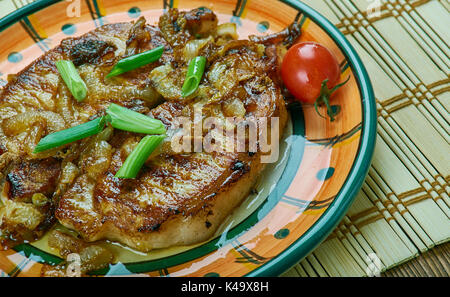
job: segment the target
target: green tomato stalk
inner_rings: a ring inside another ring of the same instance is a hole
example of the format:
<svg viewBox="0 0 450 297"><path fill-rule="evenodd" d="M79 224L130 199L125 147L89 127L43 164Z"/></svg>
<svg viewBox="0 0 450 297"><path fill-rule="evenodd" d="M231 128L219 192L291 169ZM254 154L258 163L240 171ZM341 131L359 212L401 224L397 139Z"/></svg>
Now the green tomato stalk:
<svg viewBox="0 0 450 297"><path fill-rule="evenodd" d="M330 89L327 87L328 79L326 79L322 82L320 95L319 95L314 104L315 109L316 111L321 117L326 118L326 117L321 114L318 109L318 106L325 104L327 108L327 113L330 118L331 123L335 120L335 116L340 112L340 106L336 104L336 110L333 110L332 106L330 104L330 98L334 92L335 92L340 88L346 84L350 79L350 75L346 81L342 83L337 85L334 88Z"/></svg>

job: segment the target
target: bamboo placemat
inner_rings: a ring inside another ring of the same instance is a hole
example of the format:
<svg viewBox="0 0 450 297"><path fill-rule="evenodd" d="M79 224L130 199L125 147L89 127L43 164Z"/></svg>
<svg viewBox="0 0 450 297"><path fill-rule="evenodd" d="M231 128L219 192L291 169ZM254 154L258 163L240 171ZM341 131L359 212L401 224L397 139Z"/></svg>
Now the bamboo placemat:
<svg viewBox="0 0 450 297"><path fill-rule="evenodd" d="M444 244L429 250L420 256L406 263L389 270L381 275L389 277L393 276L408 277L423 276L444 277L448 277L450 274L450 243Z"/></svg>
<svg viewBox="0 0 450 297"><path fill-rule="evenodd" d="M382 272L414 258L437 245L448 241L450 237L449 185L450 161L449 130L450 90L449 67L450 17L448 0L387 0L383 1L359 0L306 0L305 2L323 14L343 32L358 52L367 68L375 90L378 112L378 133L376 149L373 162L363 188L347 215L331 236L308 257L285 274L291 276L362 276L374 270L378 263ZM421 269L412 275L433 275L425 256L413 264ZM439 275L449 274L448 249L435 251L442 255ZM383 275L410 275L395 273L396 269Z"/></svg>
<svg viewBox="0 0 450 297"><path fill-rule="evenodd" d="M449 245L445 244L430 251L435 246L450 241L450 201L449 197L450 161L450 77L450 47L450 4L448 0L305 0L306 3L324 15L342 31L356 49L368 69L376 94L379 127L375 156L367 178L351 209L330 237L324 242L308 257L283 275L288 276L362 276L380 271L387 276L435 275L444 276L449 274ZM0 18L33 0L0 0Z"/></svg>

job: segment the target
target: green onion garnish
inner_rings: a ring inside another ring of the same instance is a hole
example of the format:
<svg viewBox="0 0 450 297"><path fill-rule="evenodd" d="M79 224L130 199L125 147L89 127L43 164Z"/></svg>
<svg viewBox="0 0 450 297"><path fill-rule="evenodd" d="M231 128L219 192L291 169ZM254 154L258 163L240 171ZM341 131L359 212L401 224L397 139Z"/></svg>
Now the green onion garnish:
<svg viewBox="0 0 450 297"><path fill-rule="evenodd" d="M121 60L115 65L111 71L106 77L108 78L116 76L143 66L156 61L161 57L164 51L164 46L160 46L153 49L125 58Z"/></svg>
<svg viewBox="0 0 450 297"><path fill-rule="evenodd" d="M160 120L154 119L145 115L131 110L116 104L111 103L106 111L108 115L108 120L114 128L127 131L146 134L164 134L166 131L164 124Z"/></svg>
<svg viewBox="0 0 450 297"><path fill-rule="evenodd" d="M87 88L85 82L81 78L76 68L72 61L62 60L58 60L55 64L63 80L74 97L79 103L84 100L87 94Z"/></svg>
<svg viewBox="0 0 450 297"><path fill-rule="evenodd" d="M191 60L189 64L188 69L184 83L182 87L182 97L186 97L190 95L196 91L199 85L203 75L206 63L206 58L202 56L197 56Z"/></svg>
<svg viewBox="0 0 450 297"><path fill-rule="evenodd" d="M41 139L35 148L33 153L38 153L46 150L61 146L68 143L74 142L81 139L94 135L98 133L104 128L106 121L106 116L101 117L96 119L73 127L50 134Z"/></svg>
<svg viewBox="0 0 450 297"><path fill-rule="evenodd" d="M164 134L166 131L164 124L160 120L154 119L116 104L111 103L106 111L108 120L114 128L132 132L150 134ZM167 135L146 135L139 143L127 158L124 163L115 176L118 178L135 178L141 168L152 152L156 149L166 136Z"/></svg>
<svg viewBox="0 0 450 297"><path fill-rule="evenodd" d="M141 139L141 140L135 148L130 154L125 161L122 166L115 175L116 178L135 178L141 168L145 162L149 157L154 150L159 146L166 136L164 135L148 135Z"/></svg>

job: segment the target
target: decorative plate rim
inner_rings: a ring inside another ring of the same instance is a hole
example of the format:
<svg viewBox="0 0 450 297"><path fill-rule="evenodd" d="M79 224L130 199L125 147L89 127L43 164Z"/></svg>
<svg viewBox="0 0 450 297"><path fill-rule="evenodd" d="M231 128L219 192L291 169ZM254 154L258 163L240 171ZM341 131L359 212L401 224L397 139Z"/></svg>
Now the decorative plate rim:
<svg viewBox="0 0 450 297"><path fill-rule="evenodd" d="M372 159L375 147L377 123L377 116L374 91L367 71L355 49L341 32L328 19L306 4L297 0L278 0L300 11L322 28L337 45L344 55L356 79L361 94L362 112L362 123L360 143L350 172L336 197L327 209L310 228L287 248L274 258L253 270L244 276L270 276L279 275L286 271L304 258L328 236L334 229L348 210L360 189L369 169ZM39 0L18 9L0 19L0 33L12 25L19 19L63 0Z"/></svg>
<svg viewBox="0 0 450 297"><path fill-rule="evenodd" d="M336 43L346 58L350 66L357 81L361 95L362 105L362 123L360 143L352 168L340 190L331 204L327 209L312 226L293 243L276 257L250 272L245 276L268 276L279 275L286 271L304 258L310 253L332 232L347 212L359 191L368 172L372 160L375 147L377 124L377 116L374 91L367 71L356 51L344 35L326 18L318 12L306 4L297 0L279 0L282 2L300 11L306 15L327 33Z"/></svg>

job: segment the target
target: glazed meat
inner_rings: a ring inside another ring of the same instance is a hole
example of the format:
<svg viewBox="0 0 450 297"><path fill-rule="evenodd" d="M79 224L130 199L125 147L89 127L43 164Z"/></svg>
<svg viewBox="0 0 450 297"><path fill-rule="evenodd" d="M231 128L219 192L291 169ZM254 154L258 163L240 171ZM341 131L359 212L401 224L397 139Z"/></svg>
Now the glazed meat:
<svg viewBox="0 0 450 297"><path fill-rule="evenodd" d="M61 195L73 181L80 170L78 166L83 156L87 160L83 165L89 167L90 158L80 152L90 150L93 139L89 139L37 154L33 153L34 147L45 135L77 125L99 116L111 102L115 102L139 112L147 112L161 102L162 98L150 85L147 77L153 66L157 67L158 63L146 66L138 71L128 73L119 78L108 80L104 78L114 64L127 50L127 43L133 24L124 23L108 25L78 38L71 38L62 41L61 45L45 54L16 75L9 77L9 82L0 92L0 166L3 189L0 206L0 239L5 247L39 237L43 232L36 232L48 218L53 216ZM73 60L78 67L78 71L88 87L88 95L84 101L80 103L73 98L56 69L55 62L62 59ZM155 37L148 42L142 50L166 44L157 29L147 26L146 30ZM33 204L31 198L32 193L49 200L45 211ZM101 153L106 143L101 143L94 152ZM166 54L160 62L165 63L170 56ZM102 167L92 163L90 168L98 167L94 171ZM46 229L52 224L45 224Z"/></svg>
<svg viewBox="0 0 450 297"><path fill-rule="evenodd" d="M241 152L223 150L184 152L176 152L171 144L179 129L178 118L186 118L194 121L213 117L227 129L236 129L237 124L227 125L226 118L240 119L243 124L255 118L279 118L278 128L282 131L288 118L280 88L278 74L279 51L298 37L300 30L294 26L283 33L259 40L238 40L234 24L218 25L217 18L211 10L201 8L186 12L171 9L161 16L158 26L147 25L143 17L134 23L109 24L77 38L66 39L56 48L48 52L10 80L0 94L0 168L2 173L3 193L0 209L0 226L5 246L9 241L5 239L17 234L33 233L35 238L56 219L63 225L75 231L88 242L106 239L120 242L141 251L200 242L211 237L224 219L247 196L264 167L261 158L265 153L258 147L256 152L250 152L248 148ZM149 158L135 179L119 179L114 176L143 135L114 129L110 126L97 135L37 154L33 153L34 147L45 135L100 117L112 102L163 121L169 136L155 153ZM72 60L89 89L85 101L76 102L60 77L54 63L61 59ZM158 61L113 78L105 77L120 59L160 46L165 46L164 54ZM198 90L186 98L181 97L181 90L190 59L200 55L206 57L207 65ZM11 205L29 208L27 216L36 218L32 223L13 215L7 207ZM211 132L203 126L200 138ZM46 204L38 205L39 196ZM15 236L16 243L24 236Z"/></svg>

